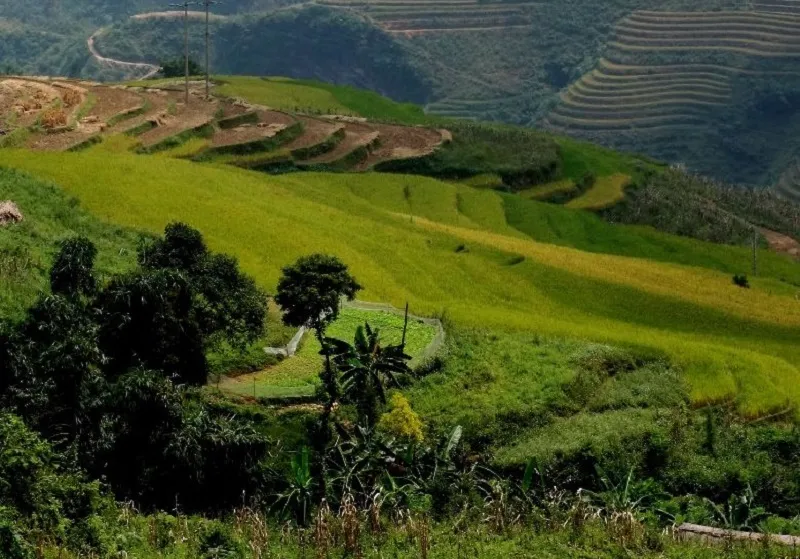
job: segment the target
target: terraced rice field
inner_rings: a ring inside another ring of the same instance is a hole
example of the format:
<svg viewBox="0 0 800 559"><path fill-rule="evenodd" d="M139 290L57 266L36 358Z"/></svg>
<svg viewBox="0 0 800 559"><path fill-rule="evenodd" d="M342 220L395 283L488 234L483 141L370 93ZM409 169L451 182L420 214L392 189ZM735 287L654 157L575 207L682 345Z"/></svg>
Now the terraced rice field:
<svg viewBox="0 0 800 559"><path fill-rule="evenodd" d="M200 90L191 90L188 106L183 92L172 83L155 83L153 87L113 87L67 81L20 79L0 80L0 109L10 127L4 131L2 145L14 147L24 146L41 151L65 151L83 149L99 142L109 143L110 151L135 149L148 153L158 152L175 158L212 158L246 167L259 167L271 162L334 166L338 168L364 171L382 161L429 154L443 142L443 131L413 126L388 125L370 122L362 117L352 117L347 107L340 107L346 115L321 117L271 109L263 105L217 97L205 100ZM58 109L64 118L56 130L47 129L39 122L49 109ZM299 84L298 89L328 93ZM128 136L132 140L118 141L120 135Z"/></svg>
<svg viewBox="0 0 800 559"><path fill-rule="evenodd" d="M219 385L222 391L235 395L254 398L292 398L313 396L319 384L319 373L323 364L322 359L319 353L321 348L314 336L307 333L303 338L297 354L280 362L276 365L259 372L235 377L225 377ZM335 338L352 342L357 328L367 323L380 330L382 344L397 344L401 343L404 321L403 316L398 313L376 310L364 310L353 307L343 308L338 320L329 328L328 335ZM413 358L412 365L426 356L428 348L435 349L432 345L437 336L437 327L415 319L410 319L406 335L406 352Z"/></svg>
<svg viewBox="0 0 800 559"><path fill-rule="evenodd" d="M768 0L754 3L751 11L689 12L635 11L618 22L604 54L595 69L583 76L562 92L560 101L546 117L544 124L552 130L602 142L626 149L639 149L646 145L650 154L671 161L683 161L691 156L688 139L703 142L703 134L713 133L715 122L724 122L736 103L737 85L741 78L758 79L779 79L783 75L800 76L800 3L796 0Z"/></svg>
<svg viewBox="0 0 800 559"><path fill-rule="evenodd" d="M386 31L395 34L415 35L422 33L465 32L503 29L529 26L536 3L522 0L505 2L488 3L477 0L434 0L429 2L420 0L318 0L319 3L329 6L355 10L370 18Z"/></svg>

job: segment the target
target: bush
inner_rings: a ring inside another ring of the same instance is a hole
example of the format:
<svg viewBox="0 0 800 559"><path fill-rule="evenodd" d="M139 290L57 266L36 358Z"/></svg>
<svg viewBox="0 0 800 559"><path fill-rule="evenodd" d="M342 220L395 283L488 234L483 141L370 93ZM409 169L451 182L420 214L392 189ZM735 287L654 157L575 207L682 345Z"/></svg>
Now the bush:
<svg viewBox="0 0 800 559"><path fill-rule="evenodd" d="M746 275L742 274L740 275L738 274L733 276L733 283L737 286L743 288L750 288L749 280Z"/></svg>
<svg viewBox="0 0 800 559"><path fill-rule="evenodd" d="M245 555L245 551L242 545L234 535L231 526L218 522L210 522L205 526L199 542L198 555L201 559L242 559Z"/></svg>

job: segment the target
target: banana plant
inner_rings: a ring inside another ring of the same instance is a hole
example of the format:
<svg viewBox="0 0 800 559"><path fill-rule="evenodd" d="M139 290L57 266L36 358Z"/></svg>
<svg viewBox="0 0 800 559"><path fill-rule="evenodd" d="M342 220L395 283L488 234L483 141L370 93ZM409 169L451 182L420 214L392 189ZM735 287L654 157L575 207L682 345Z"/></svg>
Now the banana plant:
<svg viewBox="0 0 800 559"><path fill-rule="evenodd" d="M314 497L314 481L310 466L309 451L307 447L303 447L298 453L291 458L291 472L287 480L288 486L286 490L277 496L278 504L283 503L282 514L291 513L299 525L307 526Z"/></svg>
<svg viewBox="0 0 800 559"><path fill-rule="evenodd" d="M355 402L363 425L374 426L377 418L377 400L386 405L386 389L393 387L400 387L398 376L412 373L408 363L412 357L407 355L403 344L382 346L380 339L380 331L366 324L357 328L352 345L344 341L331 338L327 338L327 346L332 353L334 364L340 375L341 385L344 401Z"/></svg>

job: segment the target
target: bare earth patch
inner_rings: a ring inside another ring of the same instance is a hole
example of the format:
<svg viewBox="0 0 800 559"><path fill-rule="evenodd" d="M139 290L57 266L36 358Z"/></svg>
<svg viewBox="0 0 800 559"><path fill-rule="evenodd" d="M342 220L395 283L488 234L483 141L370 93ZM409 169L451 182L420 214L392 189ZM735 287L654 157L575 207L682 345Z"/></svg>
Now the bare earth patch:
<svg viewBox="0 0 800 559"><path fill-rule="evenodd" d="M329 137L342 127L342 125L311 117L305 116L300 116L299 119L302 123L304 127L304 134L287 145L286 148L292 150L307 148L319 144Z"/></svg>
<svg viewBox="0 0 800 559"><path fill-rule="evenodd" d="M800 259L800 242L786 235L777 232L762 228L760 230L761 234L766 238L771 249L776 252L790 255L791 256L796 259Z"/></svg>
<svg viewBox="0 0 800 559"><path fill-rule="evenodd" d="M379 162L394 159L400 159L425 156L433 152L443 141L443 136L439 131L427 128L387 125L372 125L380 134L380 144L370 153L369 157L358 166L356 170L365 170Z"/></svg>
<svg viewBox="0 0 800 559"><path fill-rule="evenodd" d="M151 146L165 139L185 131L196 128L213 121L218 102L201 100L196 98L191 99L187 107L183 102L180 95L170 92L167 97L167 110L158 114L156 118L157 126L139 137L144 146ZM170 102L174 103L174 114L170 114L169 108Z"/></svg>
<svg viewBox="0 0 800 559"><path fill-rule="evenodd" d="M329 152L313 158L304 161L302 162L308 164L321 163L330 163L338 160L360 147L368 145L376 139L379 134L372 126L351 122L345 122L345 137L334 149Z"/></svg>

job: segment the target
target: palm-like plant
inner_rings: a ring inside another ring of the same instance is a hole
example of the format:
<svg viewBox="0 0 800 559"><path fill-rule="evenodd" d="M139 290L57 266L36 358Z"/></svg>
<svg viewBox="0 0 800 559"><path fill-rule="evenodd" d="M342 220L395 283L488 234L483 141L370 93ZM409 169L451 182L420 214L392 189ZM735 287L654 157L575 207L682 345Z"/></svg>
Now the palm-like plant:
<svg viewBox="0 0 800 559"><path fill-rule="evenodd" d="M366 323L363 327L359 326L356 331L353 345L340 340L328 339L327 346L332 353L334 362L341 376L341 386L345 401L355 402L358 407L360 420L368 425L373 426L377 418L377 399L386 404L386 389L393 386L400 387L398 376L411 373L408 363L411 357L406 354L404 344L382 346L380 340L380 331Z"/></svg>
<svg viewBox="0 0 800 559"><path fill-rule="evenodd" d="M291 458L291 473L288 478L288 486L286 490L277 496L278 503L283 503L282 513L291 511L299 525L306 526L308 522L314 496L314 480L311 470L308 447L303 447L300 452Z"/></svg>

